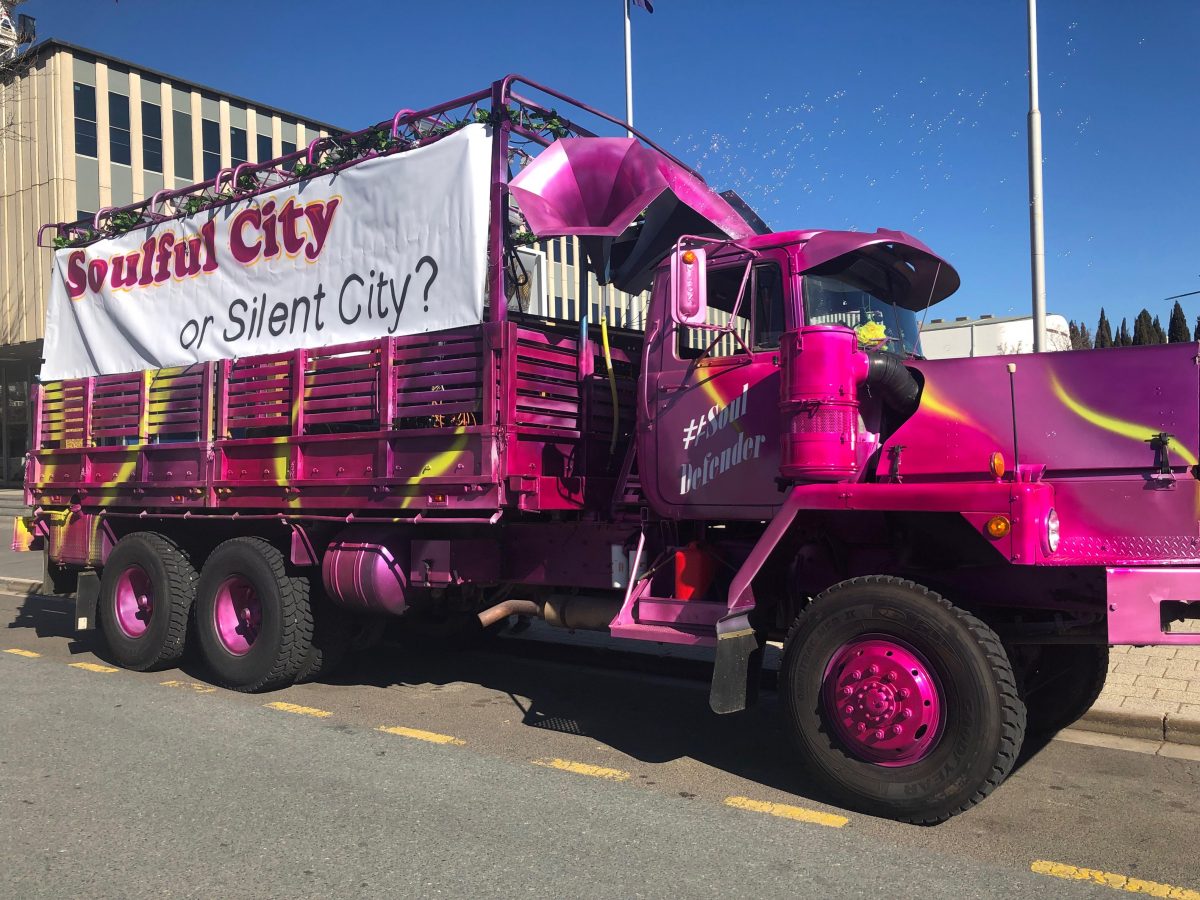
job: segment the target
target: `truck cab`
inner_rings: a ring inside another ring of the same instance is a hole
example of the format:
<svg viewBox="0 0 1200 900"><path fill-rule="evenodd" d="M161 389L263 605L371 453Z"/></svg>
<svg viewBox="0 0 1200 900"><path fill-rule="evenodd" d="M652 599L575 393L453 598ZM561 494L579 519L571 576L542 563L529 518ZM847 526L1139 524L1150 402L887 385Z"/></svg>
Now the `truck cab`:
<svg viewBox="0 0 1200 900"><path fill-rule="evenodd" d="M899 232L849 233L808 231L758 235L733 245L717 246L704 265L706 313L702 322L685 321L673 312L673 266L663 265L656 274L643 356L643 376L639 392L639 458L656 462L641 474L649 501L660 514L674 518L761 520L772 515L783 502L778 481L784 421L780 411L782 337L806 325L852 328L865 344L906 357L918 351L918 311L952 293L958 281L951 267L914 239ZM858 467L865 471L880 447L884 407L868 404L862 429L853 431Z"/></svg>

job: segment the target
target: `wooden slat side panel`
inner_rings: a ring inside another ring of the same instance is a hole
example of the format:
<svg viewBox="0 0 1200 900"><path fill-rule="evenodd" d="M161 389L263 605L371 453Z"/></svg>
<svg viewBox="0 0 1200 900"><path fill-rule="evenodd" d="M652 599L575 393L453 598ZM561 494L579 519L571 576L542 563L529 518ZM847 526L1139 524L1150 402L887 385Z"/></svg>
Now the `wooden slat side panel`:
<svg viewBox="0 0 1200 900"><path fill-rule="evenodd" d="M515 397L514 419L518 426L559 430L577 433L580 427L580 407L578 343L577 339L545 334L532 329L520 328L511 359Z"/></svg>
<svg viewBox="0 0 1200 900"><path fill-rule="evenodd" d="M375 340L336 348L336 352L321 350L308 351L304 372L302 430L308 434L318 434L374 430L380 427L377 407L382 340Z"/></svg>
<svg viewBox="0 0 1200 900"><path fill-rule="evenodd" d="M468 339L450 337L431 344L412 346L398 339L393 356L392 378L394 387L394 424L401 428L435 428L472 426L481 423L484 413L484 354L487 350L476 329L465 333Z"/></svg>

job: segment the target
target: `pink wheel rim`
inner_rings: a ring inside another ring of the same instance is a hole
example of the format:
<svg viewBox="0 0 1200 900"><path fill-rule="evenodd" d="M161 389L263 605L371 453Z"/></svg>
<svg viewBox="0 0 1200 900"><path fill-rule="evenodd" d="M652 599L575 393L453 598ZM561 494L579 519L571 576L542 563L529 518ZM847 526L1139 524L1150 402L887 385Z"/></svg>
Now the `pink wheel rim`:
<svg viewBox="0 0 1200 900"><path fill-rule="evenodd" d="M153 613L154 603L151 579L144 569L137 565L130 565L119 574L115 591L115 618L120 631L128 637L137 639L142 636L148 628Z"/></svg>
<svg viewBox="0 0 1200 900"><path fill-rule="evenodd" d="M224 649L233 655L241 656L249 652L258 637L262 615L261 604L254 586L241 576L231 576L221 583L216 592L214 608L214 625L217 636Z"/></svg>
<svg viewBox="0 0 1200 900"><path fill-rule="evenodd" d="M826 670L822 687L822 702L832 728L846 750L859 759L883 766L895 767L913 764L926 757L940 738L944 725L942 696L932 668L917 650L899 639L882 635L865 635L846 644L835 653Z"/></svg>

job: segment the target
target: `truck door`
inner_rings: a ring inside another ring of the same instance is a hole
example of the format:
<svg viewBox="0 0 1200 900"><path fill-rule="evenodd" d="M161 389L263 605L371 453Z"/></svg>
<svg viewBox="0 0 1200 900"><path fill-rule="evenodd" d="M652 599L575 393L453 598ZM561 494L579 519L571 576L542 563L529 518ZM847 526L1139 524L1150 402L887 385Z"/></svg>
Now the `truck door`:
<svg viewBox="0 0 1200 900"><path fill-rule="evenodd" d="M748 258L710 261L708 269L709 323L733 328L726 332L668 324L657 350L658 373L648 373L656 381L647 386L650 411L654 421L656 499L672 516L751 519L769 516L782 500L777 484L780 444L779 383L779 344L782 333L794 324L786 254L769 252L754 258L742 303L736 303L747 270Z"/></svg>

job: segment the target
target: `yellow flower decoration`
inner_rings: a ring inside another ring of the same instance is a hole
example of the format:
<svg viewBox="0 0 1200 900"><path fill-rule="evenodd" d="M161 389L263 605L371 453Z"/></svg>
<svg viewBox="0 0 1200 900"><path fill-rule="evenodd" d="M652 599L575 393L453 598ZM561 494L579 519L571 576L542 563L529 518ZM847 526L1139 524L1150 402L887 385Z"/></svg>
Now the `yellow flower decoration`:
<svg viewBox="0 0 1200 900"><path fill-rule="evenodd" d="M886 342L888 338L886 327L882 323L875 321L869 321L855 328L859 346L865 349L875 348Z"/></svg>

